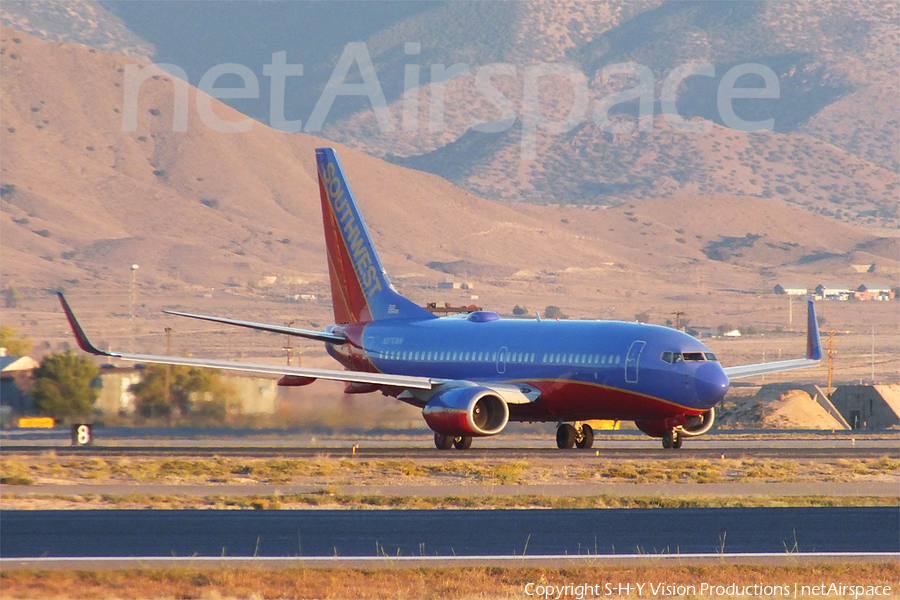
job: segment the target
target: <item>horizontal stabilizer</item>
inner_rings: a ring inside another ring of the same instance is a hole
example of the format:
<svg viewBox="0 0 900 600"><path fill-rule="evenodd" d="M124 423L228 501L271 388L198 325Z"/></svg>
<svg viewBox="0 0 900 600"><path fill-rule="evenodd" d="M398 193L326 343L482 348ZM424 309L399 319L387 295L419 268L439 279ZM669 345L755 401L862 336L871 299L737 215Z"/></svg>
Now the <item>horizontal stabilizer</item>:
<svg viewBox="0 0 900 600"><path fill-rule="evenodd" d="M724 367L724 371L729 380L739 378L818 366L822 358L821 341L813 302L809 301L808 308L807 347L806 358L731 367Z"/></svg>
<svg viewBox="0 0 900 600"><path fill-rule="evenodd" d="M206 321L220 323L263 331L294 336L335 344L343 344L347 340L342 336L330 333L273 325L219 317L193 314L167 310L163 310L164 313Z"/></svg>

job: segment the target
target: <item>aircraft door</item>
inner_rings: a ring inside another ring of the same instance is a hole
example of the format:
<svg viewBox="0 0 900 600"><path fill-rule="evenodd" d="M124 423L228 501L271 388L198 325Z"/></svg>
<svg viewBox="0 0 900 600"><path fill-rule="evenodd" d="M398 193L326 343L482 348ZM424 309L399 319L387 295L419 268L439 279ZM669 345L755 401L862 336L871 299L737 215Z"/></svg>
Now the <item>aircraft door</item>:
<svg viewBox="0 0 900 600"><path fill-rule="evenodd" d="M638 373L640 356L646 343L645 341L634 341L628 352L625 363L625 378L627 383L638 383Z"/></svg>
<svg viewBox="0 0 900 600"><path fill-rule="evenodd" d="M507 347L501 347L498 352L496 364L497 372L500 374L504 374L506 370L506 356L508 352Z"/></svg>

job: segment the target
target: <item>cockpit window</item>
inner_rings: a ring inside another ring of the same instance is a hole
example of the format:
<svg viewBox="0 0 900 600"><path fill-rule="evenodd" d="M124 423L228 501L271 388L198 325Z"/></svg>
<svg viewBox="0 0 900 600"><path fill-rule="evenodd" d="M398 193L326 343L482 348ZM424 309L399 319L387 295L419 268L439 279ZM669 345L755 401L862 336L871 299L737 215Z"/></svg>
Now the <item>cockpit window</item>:
<svg viewBox="0 0 900 600"><path fill-rule="evenodd" d="M715 361L716 359L712 353L692 352L686 352L682 353L678 352L672 352L666 351L661 354L661 360L670 364L675 364L682 361L702 361L706 360Z"/></svg>

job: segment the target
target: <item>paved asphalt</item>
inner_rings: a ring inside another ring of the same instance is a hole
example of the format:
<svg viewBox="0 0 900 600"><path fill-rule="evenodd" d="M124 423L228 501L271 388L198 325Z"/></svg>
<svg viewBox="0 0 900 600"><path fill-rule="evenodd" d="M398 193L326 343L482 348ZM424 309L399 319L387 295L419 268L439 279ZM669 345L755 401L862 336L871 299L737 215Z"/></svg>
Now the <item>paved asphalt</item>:
<svg viewBox="0 0 900 600"><path fill-rule="evenodd" d="M900 507L836 507L828 508L611 509L595 510L419 510L202 511L102 510L0 511L0 558L42 557L217 556L315 557L540 555L725 553L852 552L897 552L900 547Z"/></svg>

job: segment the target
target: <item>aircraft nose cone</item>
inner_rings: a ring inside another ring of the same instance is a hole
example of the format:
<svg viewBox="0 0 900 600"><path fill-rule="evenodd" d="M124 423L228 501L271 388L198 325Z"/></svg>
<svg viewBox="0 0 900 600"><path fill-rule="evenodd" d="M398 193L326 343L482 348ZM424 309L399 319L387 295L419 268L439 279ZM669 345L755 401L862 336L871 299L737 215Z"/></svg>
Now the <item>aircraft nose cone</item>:
<svg viewBox="0 0 900 600"><path fill-rule="evenodd" d="M694 377L694 384L697 397L700 404L705 407L711 407L715 405L725 397L729 387L729 381L724 371L719 363L710 362L699 366Z"/></svg>

